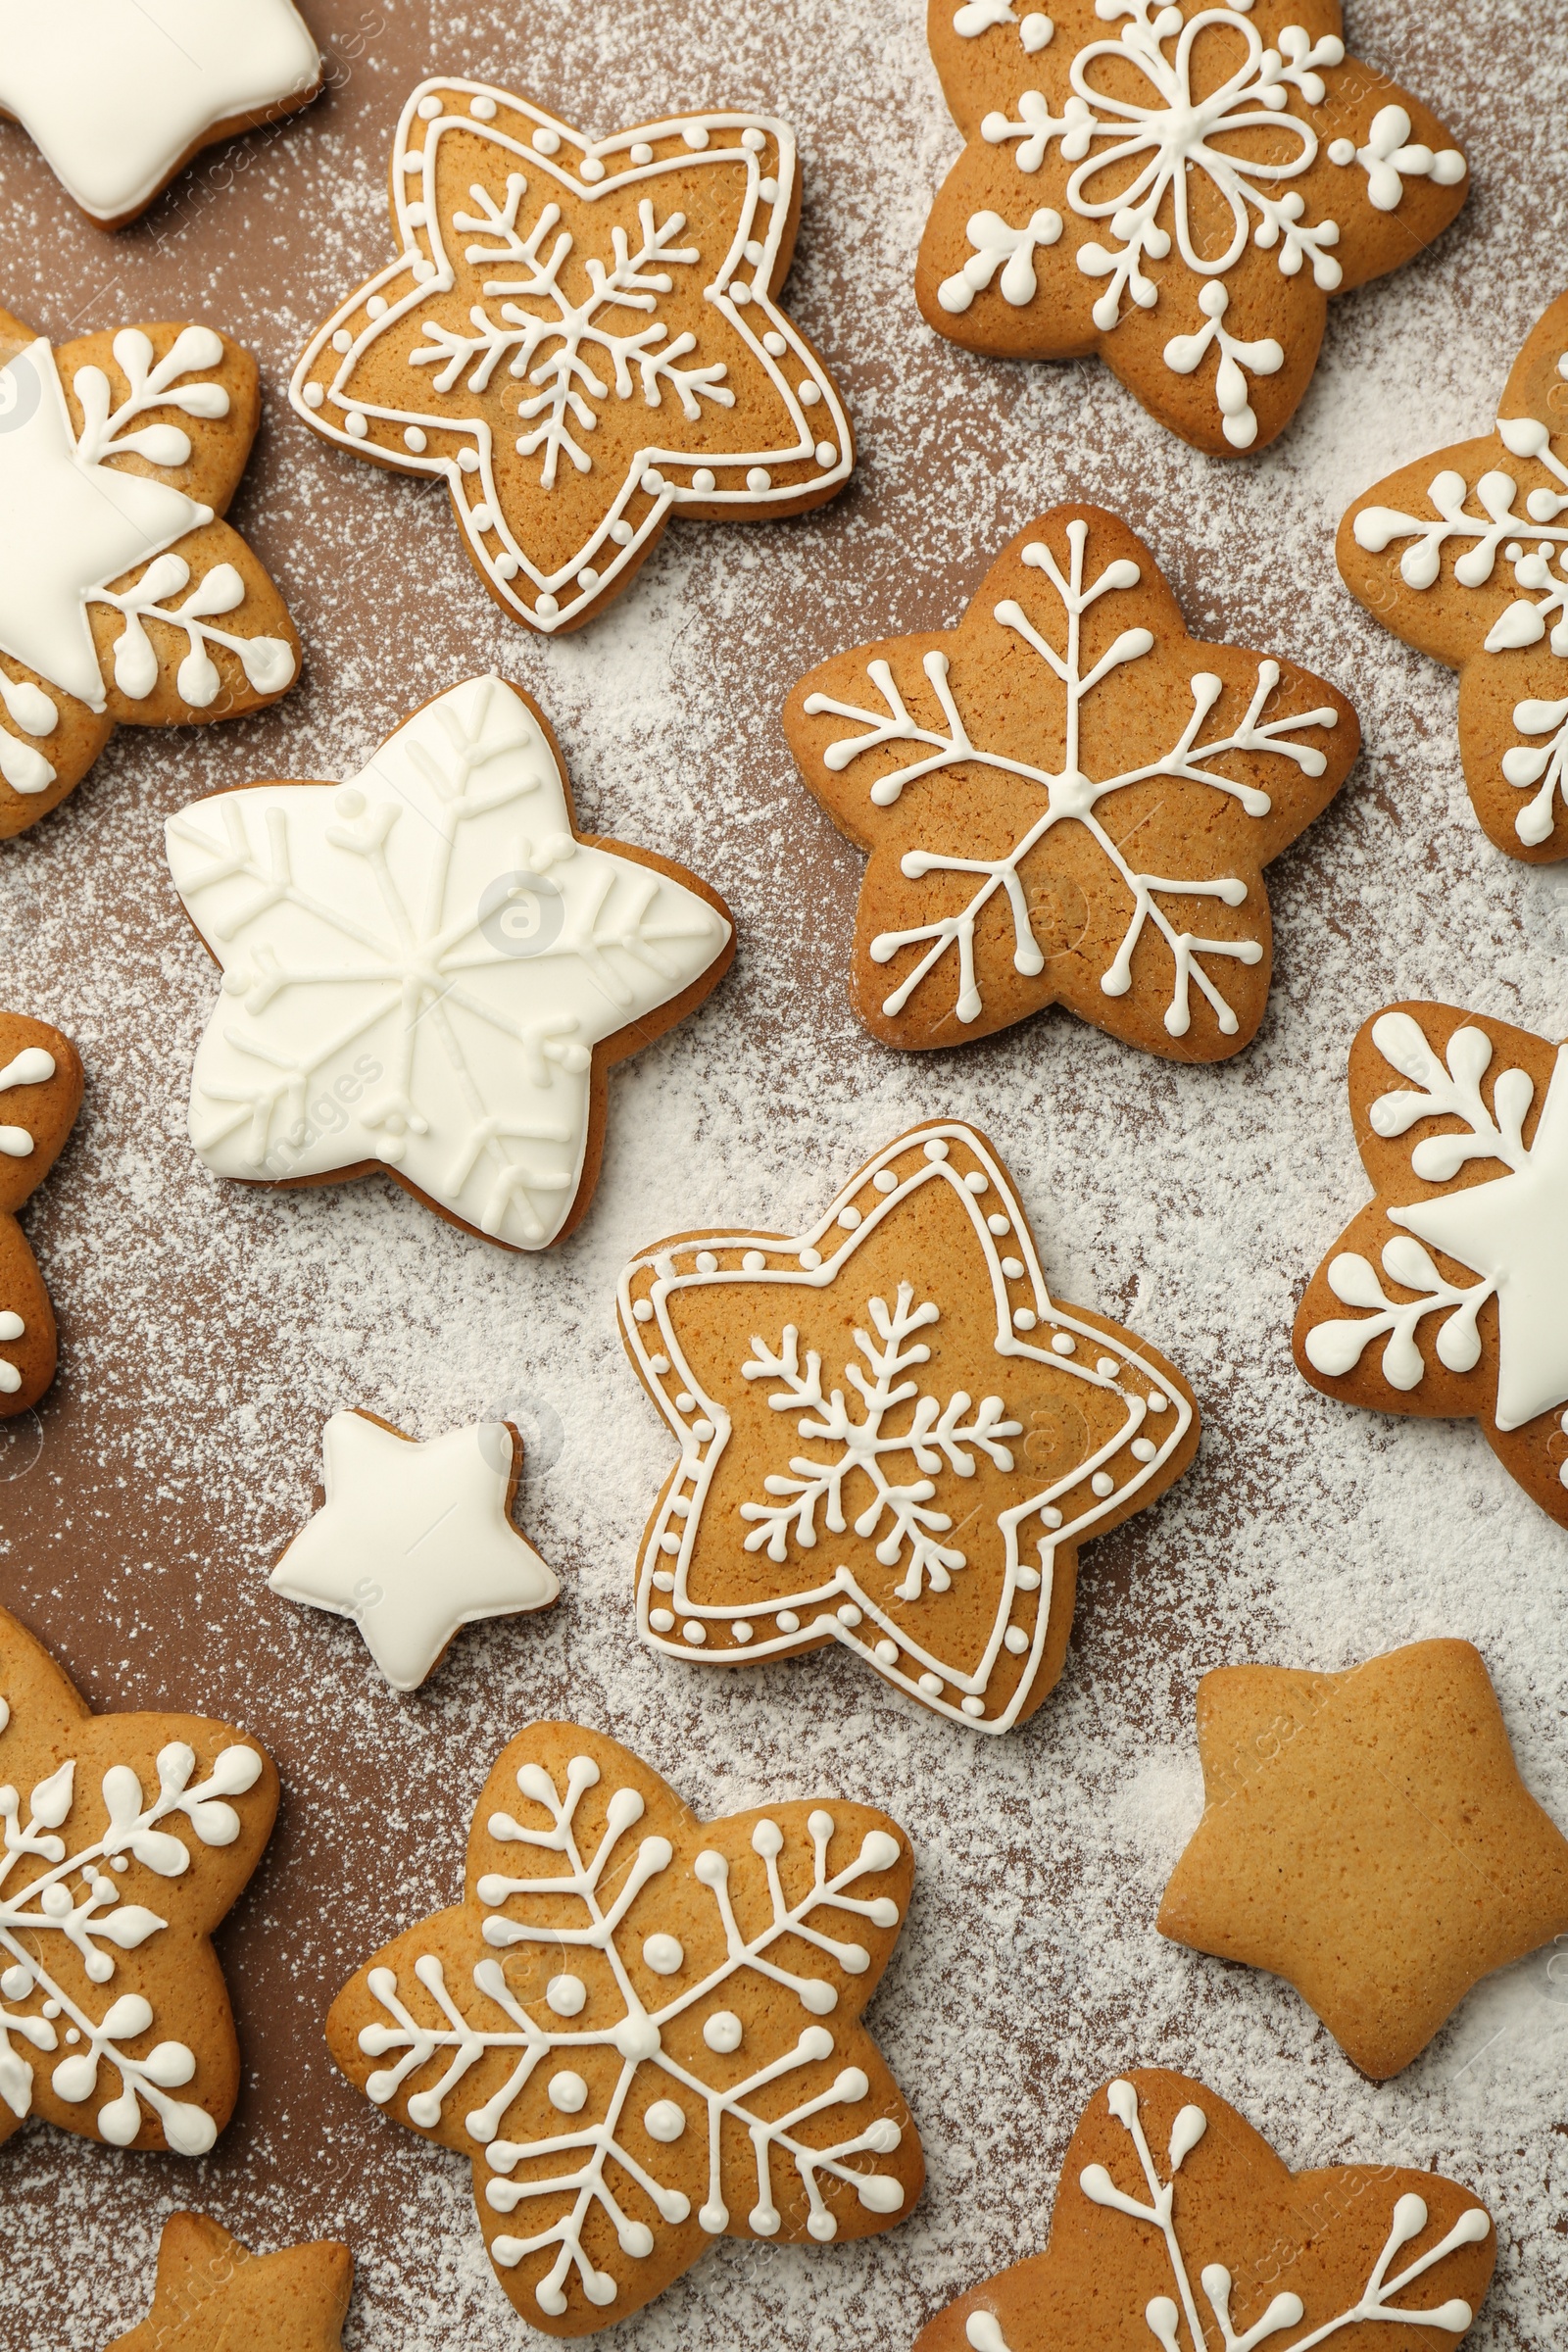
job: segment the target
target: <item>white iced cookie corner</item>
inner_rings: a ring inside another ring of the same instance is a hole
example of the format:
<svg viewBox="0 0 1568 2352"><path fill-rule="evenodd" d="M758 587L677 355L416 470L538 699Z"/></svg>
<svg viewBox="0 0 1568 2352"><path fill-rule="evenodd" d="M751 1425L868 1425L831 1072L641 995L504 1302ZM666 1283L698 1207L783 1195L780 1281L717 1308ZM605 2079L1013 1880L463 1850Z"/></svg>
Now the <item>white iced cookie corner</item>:
<svg viewBox="0 0 1568 2352"><path fill-rule="evenodd" d="M504 1424L474 1425L416 1444L356 1410L336 1413L323 1429L324 1503L290 1544L270 1574L270 1588L290 1598L355 1619L378 1668L395 1689L417 1689L461 1627L477 1619L541 1609L555 1601L559 1588L555 1575L512 1524L508 1509L513 1458L511 1432Z"/></svg>
<svg viewBox="0 0 1568 2352"><path fill-rule="evenodd" d="M316 44L291 0L0 0L0 108L21 122L67 191L87 214L109 225L145 209L188 153L220 124L262 115L314 88L321 70Z"/></svg>
<svg viewBox="0 0 1568 2352"><path fill-rule="evenodd" d="M593 1048L674 1000L715 961L730 938L726 920L697 893L622 852L575 841L563 779L547 737L522 700L493 676L465 681L409 718L350 784L271 783L218 795L189 807L168 824L169 860L181 899L223 968L222 996L196 1053L189 1124L195 1150L217 1174L255 1181L312 1178L384 1162L435 1206L511 1248L545 1248L566 1223L582 1174L591 1120Z"/></svg>

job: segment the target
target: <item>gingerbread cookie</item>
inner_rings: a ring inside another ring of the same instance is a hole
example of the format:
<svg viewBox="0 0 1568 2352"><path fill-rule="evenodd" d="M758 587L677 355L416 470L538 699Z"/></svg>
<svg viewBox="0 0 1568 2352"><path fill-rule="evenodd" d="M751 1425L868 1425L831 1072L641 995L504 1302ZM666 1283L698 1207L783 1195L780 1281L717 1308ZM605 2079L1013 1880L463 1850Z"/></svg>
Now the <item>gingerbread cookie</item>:
<svg viewBox="0 0 1568 2352"><path fill-rule="evenodd" d="M238 485L261 417L257 363L238 345L204 325L157 324L76 337L56 350L14 316L0 310L0 520L6 559L0 569L0 838L18 834L54 808L78 784L119 724L188 724L246 714L277 699L297 678L300 644L279 592L243 539L220 519Z"/></svg>
<svg viewBox="0 0 1568 2352"><path fill-rule="evenodd" d="M1166 2352L1239 2352L1277 2339L1302 2351L1333 2340L1394 2352L1438 2352L1466 2333L1490 2284L1496 2249L1491 2219L1471 2191L1441 2176L1383 2165L1336 2165L1294 2174L1241 2115L1205 2085L1167 2070L1142 2069L1115 2081L1091 2100L1067 2149L1048 2248L958 2298L921 2333L914 2352L1148 2352L1152 2342Z"/></svg>
<svg viewBox="0 0 1568 2352"><path fill-rule="evenodd" d="M413 712L356 778L341 784L270 782L217 794L185 808L166 828L171 872L192 921L223 971L222 996L197 1051L189 1114L193 1147L215 1174L255 1183L307 1186L380 1170L450 1221L509 1249L537 1250L565 1238L585 1212L600 1171L608 1067L651 1042L703 1002L734 958L734 930L723 901L693 873L653 852L577 831L560 750L544 714L522 690L491 676L468 679Z"/></svg>
<svg viewBox="0 0 1568 2352"><path fill-rule="evenodd" d="M84 2137L134 2149L205 2154L231 2114L239 2084L239 2056L226 1988L209 1937L250 1879L271 1830L279 1796L276 1771L260 1747L227 1725L166 1711L95 1716L46 1650L5 1610L0 1616L0 2141L31 2113Z"/></svg>
<svg viewBox="0 0 1568 2352"><path fill-rule="evenodd" d="M794 515L834 497L851 473L855 445L842 401L823 364L776 301L794 250L802 191L794 133L780 121L734 111L676 116L593 140L531 102L480 81L432 77L410 95L393 145L389 198L399 257L353 294L314 337L296 368L290 395L304 420L338 446L406 471L446 478L468 557L504 612L545 634L577 628L627 587L672 515L726 521Z"/></svg>
<svg viewBox="0 0 1568 2352"><path fill-rule="evenodd" d="M1446 448L1380 481L1348 510L1340 526L1336 558L1351 594L1396 637L1460 671L1458 737L1464 775L1476 815L1494 846L1530 863L1547 863L1568 857L1568 301L1566 294L1550 305L1523 346L1506 382L1493 434Z"/></svg>
<svg viewBox="0 0 1568 2352"><path fill-rule="evenodd" d="M462 1626L474 1620L546 1608L558 1597L558 1580L512 1523L511 1511L523 1461L520 1437L507 1422L470 1426L419 1445L370 1413L358 1409L336 1413L323 1429L323 1505L288 1545L270 1576L273 1592L355 1620L381 1673L395 1690L414 1690L431 1674Z"/></svg>
<svg viewBox="0 0 1568 2352"><path fill-rule="evenodd" d="M530 2325L558 2337L583 2335L636 2311L684 2273L717 2234L805 2245L887 2229L919 2196L924 2165L906 2106L859 2018L893 1950L910 1892L913 1854L896 1824L862 1804L788 1802L703 1823L652 1769L610 1738L569 1723L539 1723L517 1736L500 1756L474 1810L463 1902L405 1932L340 1992L326 2023L329 2048L348 2078L400 2122L471 2159L478 2216L501 2286Z"/></svg>
<svg viewBox="0 0 1568 2352"><path fill-rule="evenodd" d="M331 2241L295 2245L259 2257L204 2214L176 2210L165 2223L159 2244L155 2299L146 2320L107 2347L105 2352L341 2352L341 2330L352 2289L353 2266L347 2247Z"/></svg>
<svg viewBox="0 0 1568 2352"><path fill-rule="evenodd" d="M1309 1283L1297 1317L1293 1349L1303 1376L1327 1394L1385 1411L1476 1419L1503 1464L1547 1514L1568 1526L1568 1051L1510 1024L1439 1004L1415 1003L1387 1009L1363 1026L1350 1050L1349 1094L1358 1146L1378 1197L1353 1219Z"/></svg>
<svg viewBox="0 0 1568 2352"><path fill-rule="evenodd" d="M921 314L933 327L975 353L1007 358L1075 359L1097 352L1157 420L1204 452L1221 457L1266 446L1292 417L1315 368L1329 296L1385 273L1423 251L1457 214L1467 189L1465 162L1441 122L1414 98L1345 52L1337 0L1057 0L1054 18L996 0L930 0L929 40L950 109L967 144L938 195L920 246L915 284Z"/></svg>
<svg viewBox="0 0 1568 2352"><path fill-rule="evenodd" d="M81 1105L85 1082L80 1059L71 1042L50 1025L16 1013L0 1013L0 1420L25 1412L37 1402L55 1378L58 1356L56 1324L48 1290L16 1214L51 1170L72 1130Z"/></svg>
<svg viewBox="0 0 1568 2352"><path fill-rule="evenodd" d="M784 730L806 781L849 839L870 854L852 947L851 1003L875 1037L915 1050L976 1040L1059 1001L1096 1025L1169 1058L1211 1061L1238 1053L1253 1036L1268 1000L1272 928L1262 869L1324 808L1355 760L1360 731L1348 701L1312 674L1265 657L1193 640L1147 546L1117 517L1096 507L1058 507L1020 533L992 565L956 630L899 637L834 657L800 682L785 707Z"/></svg>
<svg viewBox="0 0 1568 2352"><path fill-rule="evenodd" d="M43 8L24 0L0 0L0 114L21 122L71 197L96 225L113 230L138 217L201 149L303 108L321 87L321 61L304 22L289 0L157 0L156 9L134 0L54 0Z"/></svg>
<svg viewBox="0 0 1568 2352"><path fill-rule="evenodd" d="M620 1331L636 1371L681 1447L643 1536L636 1595L640 1633L662 1655L704 1665L748 1665L842 1642L897 1688L955 1722L998 1734L1030 1715L1060 1677L1072 1620L1079 1544L1152 1503L1188 1466L1199 1443L1197 1408L1187 1383L1164 1358L1105 1316L1053 1301L1012 1179L987 1140L966 1124L943 1120L906 1132L858 1170L811 1228L798 1237L735 1229L676 1235L638 1253L618 1283Z"/></svg>

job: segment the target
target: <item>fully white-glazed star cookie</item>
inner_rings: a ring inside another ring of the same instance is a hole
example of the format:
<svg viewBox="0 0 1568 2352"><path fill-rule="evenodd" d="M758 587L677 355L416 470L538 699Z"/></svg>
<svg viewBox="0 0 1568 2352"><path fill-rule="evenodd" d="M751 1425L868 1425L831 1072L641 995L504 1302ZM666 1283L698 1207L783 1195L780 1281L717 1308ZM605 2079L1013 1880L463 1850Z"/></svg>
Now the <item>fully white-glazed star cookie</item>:
<svg viewBox="0 0 1568 2352"><path fill-rule="evenodd" d="M290 0L0 0L0 113L20 121L76 205L105 229L122 226L143 212L201 148L304 106L320 87L321 63L313 38Z"/></svg>
<svg viewBox="0 0 1568 2352"><path fill-rule="evenodd" d="M542 1609L557 1598L558 1580L512 1523L510 1509L520 1469L522 1446L508 1423L473 1425L419 1444L359 1409L336 1413L323 1430L324 1504L291 1543L270 1576L272 1589L290 1597L355 1619L377 1665L396 1690L415 1690L427 1678L462 1625L483 1618Z"/></svg>

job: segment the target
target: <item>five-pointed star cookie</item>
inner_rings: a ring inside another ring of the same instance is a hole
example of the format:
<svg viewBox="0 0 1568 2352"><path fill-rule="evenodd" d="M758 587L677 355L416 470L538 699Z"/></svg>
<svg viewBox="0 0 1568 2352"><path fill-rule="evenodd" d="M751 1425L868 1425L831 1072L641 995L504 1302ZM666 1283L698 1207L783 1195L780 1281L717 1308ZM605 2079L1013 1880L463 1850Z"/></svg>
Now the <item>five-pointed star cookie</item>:
<svg viewBox="0 0 1568 2352"><path fill-rule="evenodd" d="M1326 807L1355 760L1360 736L1352 707L1322 679L1265 657L1192 639L1149 548L1117 517L1096 507L1058 507L1019 534L992 565L956 630L899 637L833 657L797 685L785 708L784 729L806 780L843 832L868 855L850 967L852 1003L875 1037L915 1050L978 1039L1057 1002L1127 1041L1179 1060L1212 1060L1238 1053L1253 1036L1268 1000L1272 928L1262 869Z"/></svg>
<svg viewBox="0 0 1568 2352"><path fill-rule="evenodd" d="M1478 1980L1568 1933L1568 1842L1521 1783L1494 1689L1480 1654L1463 1641L1427 1641L1336 1675L1248 1665L1209 1672L1198 1689L1198 1731L1205 1792L1204 1815L1166 1886L1157 1926L1174 1941L1288 1979L1362 2072L1382 2080L1410 2065Z"/></svg>
<svg viewBox="0 0 1568 2352"><path fill-rule="evenodd" d="M979 354L1071 360L1097 351L1152 415L1216 457L1263 447L1290 421L1315 368L1329 297L1386 272L1419 253L1452 220L1466 193L1464 161L1441 123L1417 100L1345 53L1338 0L1056 0L1054 16L1016 13L1007 0L930 0L929 39L950 108L967 143L939 193L921 243L915 290L930 325Z"/></svg>
<svg viewBox="0 0 1568 2352"><path fill-rule="evenodd" d="M827 501L847 482L855 456L849 420L828 370L775 300L793 254L801 198L795 135L784 122L736 111L673 117L595 140L507 90L470 79L431 78L409 97L393 146L390 210L399 252L318 329L296 368L290 395L301 416L327 438L382 465L446 479L470 560L506 612L546 634L576 628L629 584L672 514L725 521L793 515Z"/></svg>
<svg viewBox="0 0 1568 2352"><path fill-rule="evenodd" d="M169 1712L94 1716L49 1654L11 1615L0 1612L0 2141L33 2114L84 2137L122 2147L204 2155L231 2114L239 2083L239 2055L226 1991L210 1936L250 1879L270 1835L279 1799L276 1772L257 1744L224 1724Z"/></svg>
<svg viewBox="0 0 1568 2352"><path fill-rule="evenodd" d="M1429 1003L1388 1008L1363 1026L1350 1052L1349 1090L1358 1145L1378 1197L1352 1220L1306 1289L1296 1322L1295 1358L1307 1379L1330 1395L1388 1411L1476 1417L1503 1464L1548 1514L1568 1526L1568 1051L1503 1022Z"/></svg>
<svg viewBox="0 0 1568 2352"><path fill-rule="evenodd" d="M71 1133L81 1104L85 1083L80 1059L71 1042L49 1025L26 1016L0 1012L0 1420L29 1411L51 1385L57 1366L57 1329L49 1294L17 1214L49 1172Z"/></svg>
<svg viewBox="0 0 1568 2352"><path fill-rule="evenodd" d="M914 1860L906 1838L883 1813L846 1801L787 1802L704 1823L649 1766L610 1738L569 1723L539 1723L518 1735L500 1756L474 1809L463 1902L408 1930L350 1980L327 2017L327 2044L348 2079L398 2121L470 2159L479 2217L498 2280L523 2319L550 2335L580 2336L635 2312L690 2268L717 2234L802 2245L869 2235L908 2213L921 2188L924 2163L907 2109L860 2016L891 1955L908 1901Z"/></svg>
<svg viewBox="0 0 1568 2352"><path fill-rule="evenodd" d="M852 1176L820 1219L798 1238L734 1229L678 1235L641 1251L619 1280L619 1326L634 1366L681 1447L645 1531L638 1573L637 1617L644 1640L666 1657L732 1668L840 1643L933 1711L982 1732L1003 1733L1035 1710L1060 1675L1072 1620L1079 1544L1152 1503L1187 1467L1199 1444L1198 1410L1185 1381L1158 1353L1108 1318L1051 1298L1027 1220L1004 1165L976 1129L937 1121L900 1136Z"/></svg>
<svg viewBox="0 0 1568 2352"><path fill-rule="evenodd" d="M72 198L100 227L115 229L140 215L197 152L241 130L282 117L309 103L320 86L320 62L315 43L291 0L0 0L0 115L20 120Z"/></svg>
<svg viewBox="0 0 1568 2352"><path fill-rule="evenodd" d="M1067 2150L1047 2248L960 2296L921 2333L914 2352L1248 2352L1261 2344L1301 2352L1332 2342L1353 2352L1440 2352L1466 2333L1490 2284L1496 2250L1491 2218L1469 2190L1441 2176L1383 2165L1336 2165L1294 2174L1244 2118L1206 2085L1169 2071L1149 2069L1115 2080L1090 2100Z"/></svg>
<svg viewBox="0 0 1568 2352"><path fill-rule="evenodd" d="M347 2246L330 2241L291 2245L270 2255L256 2255L206 2215L177 2210L165 2222L158 2250L155 2298L145 2320L106 2347L106 2352L341 2352L341 2330L352 2289L353 2267Z"/></svg>
<svg viewBox="0 0 1568 2352"><path fill-rule="evenodd" d="M1379 482L1348 509L1340 527L1336 558L1349 590L1394 636L1460 670L1458 742L1470 799L1485 832L1499 849L1528 862L1546 863L1568 857L1568 294L1546 309L1510 370L1493 433L1438 451Z"/></svg>
<svg viewBox="0 0 1568 2352"><path fill-rule="evenodd" d="M323 1429L323 1505L289 1544L270 1576L274 1592L355 1620L382 1675L399 1690L415 1690L429 1676L462 1626L479 1619L545 1608L558 1597L558 1580L512 1523L512 1506L521 1470L522 1443L509 1423L471 1426L417 1444L371 1415L357 1409L336 1413Z"/></svg>
<svg viewBox="0 0 1568 2352"><path fill-rule="evenodd" d="M119 724L175 725L247 714L285 693L299 671L299 642L280 595L242 538L220 518L236 491L260 418L259 370L247 351L204 325L161 324L78 337L56 350L11 315L0 311L0 839L21 832L56 807L80 781Z"/></svg>
<svg viewBox="0 0 1568 2352"><path fill-rule="evenodd" d="M566 1237L586 1210L600 1170L608 1068L661 1035L705 1000L734 957L734 929L718 894L667 858L612 840L578 834L560 752L544 714L524 692L491 675L464 681L413 713L354 779L341 784L271 782L214 795L185 808L166 828L171 870L187 910L223 971L222 994L196 1054L189 1117L193 1146L216 1174L253 1182L303 1186L381 1170L450 1221L510 1249L538 1250Z"/></svg>

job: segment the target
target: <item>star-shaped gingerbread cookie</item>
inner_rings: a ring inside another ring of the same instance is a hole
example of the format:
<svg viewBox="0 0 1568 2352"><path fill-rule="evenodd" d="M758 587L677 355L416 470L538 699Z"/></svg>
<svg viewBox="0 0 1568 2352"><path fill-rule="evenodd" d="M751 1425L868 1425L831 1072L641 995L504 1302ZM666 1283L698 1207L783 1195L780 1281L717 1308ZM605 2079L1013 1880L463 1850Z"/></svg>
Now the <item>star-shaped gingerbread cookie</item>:
<svg viewBox="0 0 1568 2352"><path fill-rule="evenodd" d="M1568 295L1563 295L1540 318L1510 370L1492 434L1443 449L1377 483L1348 509L1340 527L1336 558L1349 590L1393 635L1459 670L1459 751L1472 805L1488 837L1510 856L1538 864L1568 858Z"/></svg>
<svg viewBox="0 0 1568 2352"><path fill-rule="evenodd" d="M220 519L238 486L260 419L259 370L249 352L205 325L154 324L77 337L56 349L11 314L0 314L0 839L23 831L59 805L92 765L118 724L181 725L248 714L281 696L298 676L300 644L280 594L240 535Z"/></svg>
<svg viewBox="0 0 1568 2352"><path fill-rule="evenodd" d="M347 2246L330 2241L292 2245L267 2255L257 2255L206 2215L176 2210L165 2223L159 2245L155 2298L145 2320L106 2347L106 2352L340 2352L342 2327L352 2291L353 2267Z"/></svg>
<svg viewBox="0 0 1568 2352"><path fill-rule="evenodd" d="M869 856L852 946L851 1003L875 1037L905 1049L942 1048L983 1037L1055 1003L1131 1043L1185 1062L1225 1058L1249 1044L1267 1006L1272 928L1262 869L1323 810L1355 761L1360 731L1349 702L1318 677L1275 659L1192 639L1151 551L1120 518L1093 506L1063 506L1025 528L993 564L956 630L900 637L833 657L798 684L785 706L784 730L805 779L843 832Z"/></svg>
<svg viewBox="0 0 1568 2352"><path fill-rule="evenodd" d="M833 497L848 480L855 453L849 419L828 370L776 300L793 253L802 198L797 144L787 123L739 111L674 116L594 140L526 99L478 80L435 77L416 88L404 109L391 154L391 213L398 253L318 329L296 368L290 395L301 416L327 439L383 466L446 480L468 556L505 612L547 635L577 628L628 585L672 516L728 521L795 515Z"/></svg>
<svg viewBox="0 0 1568 2352"><path fill-rule="evenodd" d="M1172 1940L1286 1978L1363 2072L1381 2081L1412 2063L1478 1980L1568 1933L1568 1841L1522 1784L1488 1670L1476 1649L1462 1641L1427 1641L1335 1675L1250 1665L1209 1672L1198 1689L1198 1731L1205 1792L1204 1816L1168 1883L1156 1924Z"/></svg>
<svg viewBox="0 0 1568 2352"><path fill-rule="evenodd" d="M310 32L291 0L0 0L0 114L20 120L72 198L99 227L116 229L137 217L202 148L304 107L320 87L321 62Z"/></svg>
<svg viewBox="0 0 1568 2352"><path fill-rule="evenodd" d="M935 329L978 353L1009 358L1075 359L1096 351L1159 421L1215 457L1265 447L1287 424L1312 378L1331 294L1351 289L1420 254L1454 218L1466 194L1465 161L1441 123L1419 101L1345 52L1337 0L1058 0L1053 15L1015 10L1008 0L930 0L929 38L950 109L967 143L939 193L921 243L915 285L922 315Z"/></svg>
<svg viewBox="0 0 1568 2352"><path fill-rule="evenodd" d="M50 1171L72 1131L83 1099L84 1078L80 1059L71 1042L50 1025L24 1015L0 1012L0 1420L26 1412L36 1403L54 1380L58 1357L56 1323L49 1293L17 1214Z"/></svg>
<svg viewBox="0 0 1568 2352"><path fill-rule="evenodd" d="M1506 1468L1547 1514L1568 1526L1568 1050L1503 1022L1438 1004L1414 1003L1389 1008L1366 1023L1350 1051L1349 1095L1359 1149L1378 1197L1351 1221L1305 1290L1296 1323L1293 1348L1299 1370L1324 1393L1384 1411L1475 1418Z"/></svg>

